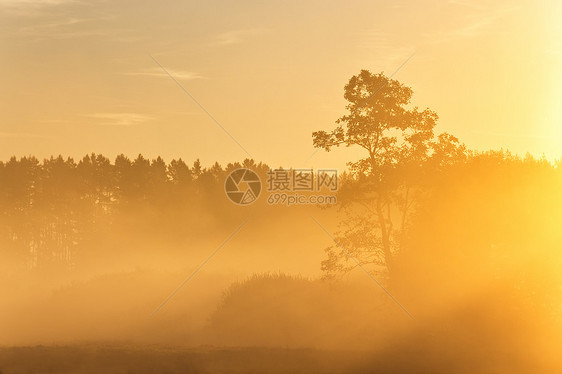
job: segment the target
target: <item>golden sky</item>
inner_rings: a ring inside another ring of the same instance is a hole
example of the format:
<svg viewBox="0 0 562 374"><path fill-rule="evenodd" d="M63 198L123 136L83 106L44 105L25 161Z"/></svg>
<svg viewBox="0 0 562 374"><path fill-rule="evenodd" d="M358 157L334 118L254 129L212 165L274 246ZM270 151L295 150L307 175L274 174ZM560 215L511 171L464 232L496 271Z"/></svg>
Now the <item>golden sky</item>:
<svg viewBox="0 0 562 374"><path fill-rule="evenodd" d="M343 85L362 69L391 74L413 53L413 58L393 77L414 88L414 105L431 108L439 114L438 130L451 132L475 149L506 148L518 153L544 154L551 159L562 156L562 2L555 0L525 1L275 1L150 1L0 0L0 159L33 154L41 158L58 154L80 157L91 151L113 157L119 153L191 160L199 157L204 164L245 159L246 153L205 114L152 59L151 55L183 85L254 158L274 166L343 166L344 161L360 155L351 151L320 152L306 162L313 150L311 131L332 128L336 119L344 113Z"/></svg>

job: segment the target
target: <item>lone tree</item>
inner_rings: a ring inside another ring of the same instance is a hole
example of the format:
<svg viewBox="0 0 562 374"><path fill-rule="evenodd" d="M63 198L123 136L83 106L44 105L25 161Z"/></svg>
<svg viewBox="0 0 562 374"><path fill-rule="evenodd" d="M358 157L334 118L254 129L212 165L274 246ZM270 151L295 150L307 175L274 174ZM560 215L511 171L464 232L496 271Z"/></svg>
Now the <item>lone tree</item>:
<svg viewBox="0 0 562 374"><path fill-rule="evenodd" d="M345 87L344 97L348 102L346 108L348 113L336 121L337 127L330 132L318 131L313 133L313 146L329 151L341 145L362 147L366 152L366 157L357 161L348 163L351 173L345 177L339 194L343 209L353 204L362 204L364 211L358 215L356 209L346 209L348 217L342 224L346 227L337 237L338 242L362 264L374 264L385 270L391 277L396 257L399 252L402 240L415 199L430 168L441 167L456 159L463 158L467 150L452 136L445 133L435 137L434 130L438 117L436 113L428 109L421 111L416 107L409 107L413 93L412 89L395 80L388 78L383 73L375 74L363 69L358 75L353 76ZM321 264L327 278L353 269L346 253L335 245L327 249L328 258Z"/></svg>

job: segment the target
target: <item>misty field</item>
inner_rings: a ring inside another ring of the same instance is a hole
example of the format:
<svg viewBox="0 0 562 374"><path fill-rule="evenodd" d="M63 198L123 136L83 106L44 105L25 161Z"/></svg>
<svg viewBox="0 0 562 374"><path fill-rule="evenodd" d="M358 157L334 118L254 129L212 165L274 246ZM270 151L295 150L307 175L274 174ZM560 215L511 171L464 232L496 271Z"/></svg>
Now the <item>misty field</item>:
<svg viewBox="0 0 562 374"><path fill-rule="evenodd" d="M560 103L560 44L548 35L561 35L554 1L367 1L202 2L169 0L158 1L0 0L1 57L0 114L0 374L170 374L174 373L275 374L562 374L562 114Z"/></svg>
<svg viewBox="0 0 562 374"><path fill-rule="evenodd" d="M440 148L421 169L397 166L388 174L388 185L347 174L342 175L338 207L304 206L280 207L257 201L249 212L217 196L227 175L242 166L252 169L266 181L270 172L266 165L247 160L242 164L201 168L197 160L190 168L182 161L117 158L114 164L100 155L88 155L78 163L57 157L41 162L31 157L0 163L2 217L0 226L2 249L0 300L0 370L4 373L373 373L554 373L560 370L559 348L561 343L560 294L562 183L560 164L501 152L471 153L452 138L442 137Z"/></svg>
<svg viewBox="0 0 562 374"><path fill-rule="evenodd" d="M324 373L385 373L498 373L502 372L535 373L538 368L532 364L506 355L501 358L502 352L491 352L496 358L492 360L480 361L466 353L447 354L442 350L430 352L422 348L413 348L389 352L384 355L368 351L299 349L281 348L221 348L205 347L193 349L166 347L137 347L114 345L40 346L9 348L0 348L0 363L3 374L48 373L113 373L117 374L188 373Z"/></svg>
<svg viewBox="0 0 562 374"><path fill-rule="evenodd" d="M319 351L308 349L279 349L253 348L227 349L209 348L189 349L167 348L102 346L73 346L0 348L0 360L2 373L22 374L27 373L106 373L125 374L140 373L282 373L340 373L348 371L350 367L360 367L365 364L366 355L362 353L331 351Z"/></svg>

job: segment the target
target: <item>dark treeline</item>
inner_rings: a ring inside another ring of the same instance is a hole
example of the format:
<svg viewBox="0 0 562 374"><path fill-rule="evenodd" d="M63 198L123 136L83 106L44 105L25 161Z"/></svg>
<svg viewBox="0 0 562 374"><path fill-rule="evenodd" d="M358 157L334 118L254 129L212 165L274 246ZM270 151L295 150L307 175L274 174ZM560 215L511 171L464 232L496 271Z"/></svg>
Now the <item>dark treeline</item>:
<svg viewBox="0 0 562 374"><path fill-rule="evenodd" d="M200 232L227 222L232 216L235 206L226 199L224 192L224 179L229 172L240 167L251 168L264 175L268 167L248 159L222 166L217 163L210 167L203 167L198 159L190 166L180 159L166 163L161 157L151 160L139 155L134 161L121 154L113 161L102 155L87 155L77 162L73 158L52 157L41 162L35 157L12 158L6 162L0 162L0 246L3 250L5 258L15 259L17 264L30 268L59 268L70 269L104 251L119 251L125 248L142 248L149 241L160 244L187 241L191 232Z"/></svg>
<svg viewBox="0 0 562 374"><path fill-rule="evenodd" d="M166 163L161 157L151 160L140 155L132 160L121 154L113 161L102 155L90 154L76 162L73 158L53 157L40 161L34 157L11 158L8 162L0 162L0 242L4 255L23 267L32 268L50 268L55 267L69 269L97 258L103 258L104 254L125 251L132 248L153 250L157 247L180 245L193 239L193 233L202 234L238 221L239 209L226 198L224 191L224 181L228 173L236 168L247 167L257 171L265 182L268 165L247 159L242 162L229 163L225 168L216 163L210 167L203 167L198 159L190 165L180 159ZM560 167L543 159L536 160L530 156L522 159L505 152L490 152L481 154L468 152L466 156L444 170L428 165L431 171L418 198L418 211L435 209L437 200L420 200L422 196L430 196L440 186L435 183L451 173L455 173L454 181L468 180L477 164L479 173L486 175L508 169L512 174L532 179L534 188L544 190L543 181L535 176L549 178L551 184L559 179ZM345 203L346 198L357 198L352 186L357 182L345 174L340 180L340 200ZM376 223L363 223L354 228L375 227ZM359 214L367 219L372 216L359 209ZM326 268L327 262L322 266L329 274L334 268ZM515 186L505 179L506 188ZM349 243L349 250L353 252L354 246ZM537 175L526 177L530 172ZM328 261L336 260L328 256Z"/></svg>

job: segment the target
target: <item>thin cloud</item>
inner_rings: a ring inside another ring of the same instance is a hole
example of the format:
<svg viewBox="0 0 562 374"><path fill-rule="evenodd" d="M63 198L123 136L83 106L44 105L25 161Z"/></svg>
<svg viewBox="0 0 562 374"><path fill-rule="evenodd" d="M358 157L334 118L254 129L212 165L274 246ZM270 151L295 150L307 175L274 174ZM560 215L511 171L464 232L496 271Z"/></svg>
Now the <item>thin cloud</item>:
<svg viewBox="0 0 562 374"><path fill-rule="evenodd" d="M37 30L33 32L21 33L19 34L28 37L27 42L40 42L50 40L67 40L80 38L97 37L102 37L108 40L113 41L124 42L131 41L115 35L120 33L124 34L132 31L128 29L111 29L113 30L99 28L95 28L87 30L77 30L57 28L43 31Z"/></svg>
<svg viewBox="0 0 562 374"><path fill-rule="evenodd" d="M62 6L69 4L76 3L76 0L0 0L0 9L5 13L14 15L27 17L30 16L37 16L43 13L46 8L50 8Z"/></svg>
<svg viewBox="0 0 562 374"><path fill-rule="evenodd" d="M458 27L442 32L426 34L429 44L437 44L449 42L457 40L475 37L483 35L491 31L497 22L497 21L520 8L512 5L501 6L495 9L490 9L483 6L479 6L459 1L450 1L449 3L455 6L461 6L466 9L472 9L472 12L466 14L464 20L460 22Z"/></svg>
<svg viewBox="0 0 562 374"><path fill-rule="evenodd" d="M104 37L105 39L119 41L131 41L130 37L135 31L131 29L121 28L113 28L108 22L114 18L110 16L93 17L86 18L76 17L63 18L49 22L39 23L35 23L21 27L13 31L12 35L25 41L30 42L40 42L48 40L59 40L94 37Z"/></svg>
<svg viewBox="0 0 562 374"><path fill-rule="evenodd" d="M145 69L135 72L121 73L125 75L137 76L160 77L164 78L169 79L169 76L159 68L155 67L156 68ZM183 70L179 70L167 69L170 74L176 79L180 80L184 80L203 79L204 77L197 73Z"/></svg>
<svg viewBox="0 0 562 374"><path fill-rule="evenodd" d="M259 33L262 29L249 29L247 30L233 30L227 31L217 35L211 45L224 45L222 46L238 44L242 43L247 40L249 36L255 35Z"/></svg>
<svg viewBox="0 0 562 374"><path fill-rule="evenodd" d="M463 0L449 0L445 6L454 11L455 18L446 17L438 19L426 28L427 32L419 33L416 28L406 38L403 34L377 29L355 33L355 43L358 48L375 51L387 61L394 61L396 56L403 55L405 51L410 50L415 46L420 47L457 41L481 36L494 32L503 19L518 10L520 6L509 4L498 5L492 6L484 2L470 2ZM419 10L408 10L412 12Z"/></svg>
<svg viewBox="0 0 562 374"><path fill-rule="evenodd" d="M39 32L43 33L53 29L63 28L81 23L92 20L94 19L80 18L70 18L62 21L38 24L23 27L19 29L19 32L29 34L31 34Z"/></svg>
<svg viewBox="0 0 562 374"><path fill-rule="evenodd" d="M154 119L152 117L137 113L94 113L86 116L88 117L100 120L98 124L102 125L111 126L131 126L140 124L148 121Z"/></svg>
<svg viewBox="0 0 562 374"><path fill-rule="evenodd" d="M77 0L0 0L0 6L13 7L38 6L48 6L65 4L70 3L75 3Z"/></svg>

